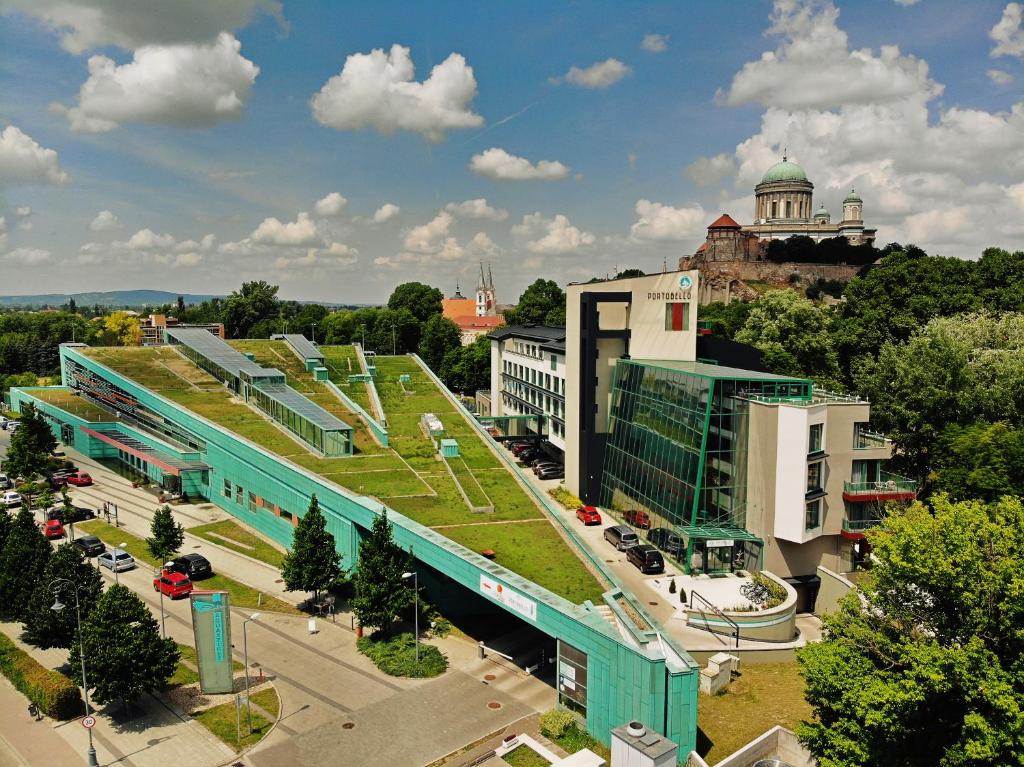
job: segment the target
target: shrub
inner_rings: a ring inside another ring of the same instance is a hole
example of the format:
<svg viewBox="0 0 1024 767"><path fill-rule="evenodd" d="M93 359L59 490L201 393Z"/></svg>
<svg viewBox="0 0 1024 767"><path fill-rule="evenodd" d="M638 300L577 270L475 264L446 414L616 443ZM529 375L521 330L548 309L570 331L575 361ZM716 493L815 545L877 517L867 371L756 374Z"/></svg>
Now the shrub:
<svg viewBox="0 0 1024 767"><path fill-rule="evenodd" d="M572 713L566 710L555 709L546 712L540 716L539 725L541 734L548 738L557 739L565 737L569 729L576 727L576 720Z"/></svg>
<svg viewBox="0 0 1024 767"><path fill-rule="evenodd" d="M766 589L769 593L769 598L764 604L760 605L760 609L769 609L777 606L783 603L787 597L787 593L784 587L772 579L759 572L752 574L752 580Z"/></svg>
<svg viewBox="0 0 1024 767"><path fill-rule="evenodd" d="M78 687L66 677L59 673L45 668L17 646L5 635L0 632L0 672L9 679L13 686L39 707L42 712L51 718L63 720L74 718L82 713L83 705Z"/></svg>
<svg viewBox="0 0 1024 767"><path fill-rule="evenodd" d="M549 494L559 503L568 509L576 509L583 505L583 501L562 486L557 486L549 490Z"/></svg>
<svg viewBox="0 0 1024 767"><path fill-rule="evenodd" d="M420 659L417 665L414 637L409 633L403 633L389 639L378 638L377 634L357 640L358 649L375 663L380 670L389 675L396 676L421 678L438 676L448 668L448 659L438 648L421 642L419 647Z"/></svg>

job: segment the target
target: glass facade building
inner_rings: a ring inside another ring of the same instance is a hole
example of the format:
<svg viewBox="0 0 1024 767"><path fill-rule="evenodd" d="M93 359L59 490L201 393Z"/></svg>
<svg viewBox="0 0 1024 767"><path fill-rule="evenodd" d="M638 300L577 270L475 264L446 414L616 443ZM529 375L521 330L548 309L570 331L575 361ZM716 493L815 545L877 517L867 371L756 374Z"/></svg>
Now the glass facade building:
<svg viewBox="0 0 1024 767"><path fill-rule="evenodd" d="M745 530L749 396L790 401L809 401L813 394L811 381L697 362L622 360L617 361L612 388L601 491L601 504L622 510L642 509L652 516L652 528L668 527L687 540L686 568L708 571L727 569L737 562L760 556L760 540Z"/></svg>

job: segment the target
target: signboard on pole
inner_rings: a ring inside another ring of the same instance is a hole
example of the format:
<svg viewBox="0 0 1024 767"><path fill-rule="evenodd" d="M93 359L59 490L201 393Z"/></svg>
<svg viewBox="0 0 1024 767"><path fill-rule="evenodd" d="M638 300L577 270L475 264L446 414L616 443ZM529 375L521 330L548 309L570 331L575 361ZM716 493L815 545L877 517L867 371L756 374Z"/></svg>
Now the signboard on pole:
<svg viewBox="0 0 1024 767"><path fill-rule="evenodd" d="M222 591L193 591L190 596L192 618L200 680L200 688L203 693L229 693L233 691L233 668L231 650L229 593Z"/></svg>

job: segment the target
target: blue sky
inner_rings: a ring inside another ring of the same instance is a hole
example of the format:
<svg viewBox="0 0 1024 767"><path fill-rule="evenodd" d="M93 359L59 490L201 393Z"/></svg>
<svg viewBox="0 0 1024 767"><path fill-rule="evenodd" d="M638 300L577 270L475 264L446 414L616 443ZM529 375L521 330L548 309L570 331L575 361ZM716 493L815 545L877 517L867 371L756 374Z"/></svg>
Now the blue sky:
<svg viewBox="0 0 1024 767"><path fill-rule="evenodd" d="M634 265L651 272L695 250L709 221L725 210L742 222L749 219L753 185L786 145L816 183L816 200L835 210L848 187L857 186L881 241L914 241L934 252L974 259L987 244L1020 249L1024 209L1024 124L1021 9L1017 3L868 0L835 4L821 0L661 3L349 3L225 0L211 11L202 0L166 3L119 0L0 0L0 217L0 261L4 293L141 288L227 293L244 278L277 281L287 297L366 302L383 301L397 282L421 278L451 293L457 278L472 284L479 259L492 262L501 301L512 301L536 275L567 282ZM388 55L399 71L407 54L416 74L380 74Z"/></svg>

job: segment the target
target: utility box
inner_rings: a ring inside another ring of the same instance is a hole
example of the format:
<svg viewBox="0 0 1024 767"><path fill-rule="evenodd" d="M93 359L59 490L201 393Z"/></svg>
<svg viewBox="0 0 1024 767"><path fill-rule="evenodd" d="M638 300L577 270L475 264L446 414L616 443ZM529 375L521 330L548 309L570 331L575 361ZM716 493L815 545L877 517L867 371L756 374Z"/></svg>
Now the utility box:
<svg viewBox="0 0 1024 767"><path fill-rule="evenodd" d="M441 455L445 458L451 458L460 457L458 442L455 439L445 438L440 440Z"/></svg>
<svg viewBox="0 0 1024 767"><path fill-rule="evenodd" d="M411 383L411 376L408 374L399 374L399 382L404 384L407 383Z"/></svg>
<svg viewBox="0 0 1024 767"><path fill-rule="evenodd" d="M677 763L678 744L657 733L649 731L642 723L634 721L611 731L611 767L675 767Z"/></svg>
<svg viewBox="0 0 1024 767"><path fill-rule="evenodd" d="M327 367L317 366L312 369L314 376L314 381L325 381L329 380L329 373Z"/></svg>

